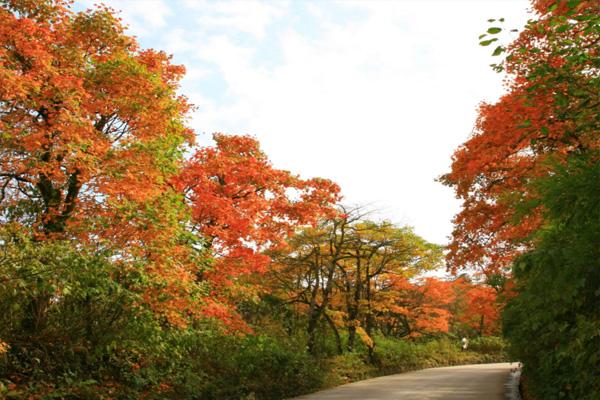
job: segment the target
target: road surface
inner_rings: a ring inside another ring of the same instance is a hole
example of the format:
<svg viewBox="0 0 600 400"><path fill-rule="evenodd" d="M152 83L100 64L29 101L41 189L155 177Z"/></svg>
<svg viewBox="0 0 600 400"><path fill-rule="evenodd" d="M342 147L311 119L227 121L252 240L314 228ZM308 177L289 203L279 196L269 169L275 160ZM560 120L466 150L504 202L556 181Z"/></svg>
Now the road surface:
<svg viewBox="0 0 600 400"><path fill-rule="evenodd" d="M455 400L468 400L472 399L485 400L505 400L505 386L508 382L511 369L511 363L497 363L491 364L469 365L428 369L400 374L381 377L353 383L316 393L296 398L296 400ZM512 368L517 367L514 362Z"/></svg>

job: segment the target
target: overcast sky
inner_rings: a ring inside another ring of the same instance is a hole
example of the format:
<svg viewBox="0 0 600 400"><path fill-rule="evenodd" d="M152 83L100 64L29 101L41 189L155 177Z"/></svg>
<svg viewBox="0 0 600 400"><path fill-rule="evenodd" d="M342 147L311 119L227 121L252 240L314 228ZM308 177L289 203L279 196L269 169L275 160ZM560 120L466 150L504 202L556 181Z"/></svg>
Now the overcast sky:
<svg viewBox="0 0 600 400"><path fill-rule="evenodd" d="M237 1L110 0L103 2L121 11L130 33L137 36L142 46L160 49L172 54L176 63L184 64L188 72L180 90L198 107L192 122L201 144L210 143L211 133L249 134L257 137L275 166L308 177L319 176L336 181L341 187L347 204L368 204L381 210L382 217L414 227L417 233L430 241L445 244L452 228L451 219L460 207L451 190L435 182L435 178L448 170L452 153L471 133L479 102L495 100L502 92L502 77L490 69L492 48L478 46L478 36L489 27L488 19L504 17L506 28L521 28L527 20L528 1L519 0L421 1L279 1L275 2ZM98 1L79 0L77 6L86 6Z"/></svg>

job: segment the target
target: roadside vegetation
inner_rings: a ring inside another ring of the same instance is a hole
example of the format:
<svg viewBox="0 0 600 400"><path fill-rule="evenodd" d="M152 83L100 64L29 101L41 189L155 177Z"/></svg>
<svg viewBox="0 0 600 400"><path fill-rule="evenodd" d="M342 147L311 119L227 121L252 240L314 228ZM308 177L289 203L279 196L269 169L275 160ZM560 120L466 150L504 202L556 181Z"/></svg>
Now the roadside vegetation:
<svg viewBox="0 0 600 400"><path fill-rule="evenodd" d="M482 104L474 135L455 152L451 171L440 180L455 189L463 205L448 249L424 240L409 227L374 219L365 208L343 206L338 185L324 178L306 179L273 167L255 138L215 134L213 146L198 146L187 123L193 108L177 90L186 68L173 64L165 52L142 48L125 31L113 11L103 6L75 13L67 0L2 0L0 6L0 397L13 399L281 399L364 378L422 368L513 359L524 362L524 394L532 399L596 399L600 396L599 273L600 210L599 79L600 8L595 1L532 1L538 14L512 44L502 45L498 39L505 21L496 19L480 41L502 59L493 68L508 72L507 93L494 104ZM426 276L445 263L456 275L451 281ZM472 339L466 352L459 346L463 336Z"/></svg>
<svg viewBox="0 0 600 400"><path fill-rule="evenodd" d="M373 219L360 208L341 207L338 185L324 178L307 179L273 167L254 138L214 134L214 146L197 146L187 122L193 107L177 92L186 68L174 64L164 52L140 48L111 10L102 6L74 13L68 1L56 0L0 0L0 356L0 398L14 399L280 399L357 379L425 367L505 359L501 343L483 336L499 333L498 312L506 298L502 286L465 275L449 281L421 276L442 264L443 249L416 235L411 228ZM462 336L476 337L472 352L459 349Z"/></svg>
<svg viewBox="0 0 600 400"><path fill-rule="evenodd" d="M451 171L441 179L454 188L463 202L463 209L455 220L456 226L447 261L456 269L475 267L488 276L505 276L509 300L503 313L503 332L509 343L508 350L512 357L523 362L523 393L526 399L600 399L600 275L598 271L600 256L600 113L600 4L596 1L567 1L535 0L532 5L537 14L513 42L507 45L500 43L497 36L503 29L502 20L490 20L492 27L480 38L483 46L495 45L494 55L504 57L494 68L508 73L507 92L498 102L481 106L475 134L456 151Z"/></svg>

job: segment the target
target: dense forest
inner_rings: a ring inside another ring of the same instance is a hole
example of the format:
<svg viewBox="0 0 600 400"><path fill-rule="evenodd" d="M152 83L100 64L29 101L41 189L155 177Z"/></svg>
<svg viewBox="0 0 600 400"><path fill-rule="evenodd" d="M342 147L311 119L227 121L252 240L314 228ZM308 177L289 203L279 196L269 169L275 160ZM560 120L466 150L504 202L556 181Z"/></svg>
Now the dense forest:
<svg viewBox="0 0 600 400"><path fill-rule="evenodd" d="M534 399L596 399L600 394L600 277L598 273L600 228L600 170L598 142L600 7L593 1L533 1L537 13L514 42L503 46L496 36L505 28L498 19L480 39L501 60L493 67L508 74L507 93L494 104L482 104L474 133L454 154L451 171L440 178L463 202L449 247L427 242L410 227L375 218L367 207L346 205L335 182L320 178L306 179L273 166L254 137L215 134L212 146L199 146L188 124L195 107L178 90L186 69L162 51L141 48L135 38L126 34L120 18L107 6L77 12L64 0L0 0L0 345L0 397L19 399L281 399L358 379L426 367L507 360L523 361L524 395ZM430 272L445 266L455 273L453 280L434 278ZM459 348L462 336L472 339L468 351Z"/></svg>

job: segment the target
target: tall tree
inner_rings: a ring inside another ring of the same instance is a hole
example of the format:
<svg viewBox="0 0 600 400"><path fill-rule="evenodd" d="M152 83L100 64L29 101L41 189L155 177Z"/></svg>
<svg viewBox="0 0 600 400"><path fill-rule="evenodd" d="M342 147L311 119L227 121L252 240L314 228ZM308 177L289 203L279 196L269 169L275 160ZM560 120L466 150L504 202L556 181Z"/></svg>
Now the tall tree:
<svg viewBox="0 0 600 400"><path fill-rule="evenodd" d="M600 110L600 4L596 1L577 0L569 1L536 0L532 2L537 14L512 44L498 47L493 54L506 54L506 58L494 68L509 72L508 93L496 103L482 106L474 135L455 153L451 172L441 179L454 187L464 207L457 218L448 260L453 268L476 266L488 273L507 272L512 264L514 295L508 302L504 316L504 334L510 339L513 356L524 362L524 372L532 393L540 398L595 399L600 395L598 371L598 335L590 333L598 330L597 312L598 262L598 183ZM481 45L489 45L498 39L490 36L482 39ZM502 28L495 26L488 30L489 35L496 35Z"/></svg>
<svg viewBox="0 0 600 400"><path fill-rule="evenodd" d="M157 285L146 296L149 303L156 303L159 298L161 311L171 320L181 322L187 308L182 301L194 291L194 264L186 261L185 249L179 239L183 234L181 222L185 215L180 196L169 184L181 164L184 145L193 143L193 134L185 125L189 106L185 98L177 95L178 82L184 73L184 67L173 65L166 53L141 49L133 38L125 35L120 21L109 9L102 7L78 13L69 10L69 2L60 0L26 1L8 0L0 3L0 216L3 222L13 221L29 227L38 239L75 239L102 249L111 248L122 261L142 262L146 273Z"/></svg>
<svg viewBox="0 0 600 400"><path fill-rule="evenodd" d="M131 243L143 239L149 216L160 217L158 212L140 213L139 208L154 206L168 190L167 181L179 165L183 143L192 141L192 133L184 124L189 107L184 98L176 95L179 79L184 75L184 67L173 65L165 53L140 49L134 39L124 34L120 22L108 9L102 8L80 13L71 12L64 1L45 1L37 2L5 1L0 9L0 101L0 166L1 210L4 218L22 221L31 225L44 234L74 234L83 238L96 235ZM85 221L85 229L77 228Z"/></svg>
<svg viewBox="0 0 600 400"><path fill-rule="evenodd" d="M271 286L275 294L281 296L288 302L303 305L306 309L308 317L306 327L308 339L308 350L312 353L316 352L316 339L318 324L324 319L335 335L338 353L343 352L342 344L337 321L332 316L334 309L333 302L337 287L336 283L339 279L338 265L344 260L350 257L346 251L352 224L358 222L363 214L357 213L348 215L342 207L338 217L323 220L314 228L307 228L296 232L294 236L288 241L288 246L273 254L276 265L271 274Z"/></svg>
<svg viewBox="0 0 600 400"><path fill-rule="evenodd" d="M518 39L508 46L498 46L494 54L507 53L506 59L495 67L508 73L507 93L497 103L481 105L474 135L455 152L450 173L441 178L444 183L454 187L457 195L463 202L461 211L455 218L455 228L448 255L449 266L454 269L470 266L491 273L508 270L514 257L531 247L528 238L542 223L542 206L535 200L540 197L530 182L552 174L552 162L563 163L568 156L599 146L597 112L600 95L597 77L598 73L597 57L598 45L597 16L600 8L595 1L535 1L534 6L540 18L531 20ZM503 28L494 25L480 44L488 45L498 40L494 36Z"/></svg>
<svg viewBox="0 0 600 400"><path fill-rule="evenodd" d="M341 274L341 285L345 301L348 325L348 349L353 350L357 327L363 327L367 336L372 337L375 322L375 305L376 293L387 285L387 277L397 275L407 277L413 276L420 272L439 266L441 250L438 246L428 243L416 234L408 227L399 227L386 221L380 223L368 221L361 221L352 225L352 231L348 238L348 244L346 252L350 258L338 264Z"/></svg>
<svg viewBox="0 0 600 400"><path fill-rule="evenodd" d="M209 282L213 288L224 294L228 291L244 292L253 288L241 285L241 276L256 273L265 273L271 260L267 254L285 245L285 240L297 229L303 226L316 225L318 219L335 215L334 204L339 198L339 187L331 181L318 178L305 180L287 171L274 168L260 148L257 140L246 136L230 136L215 134L215 146L198 149L174 181L178 190L184 193L185 199L191 210L191 231L203 237L205 250L209 251L214 260L199 275L199 280ZM222 312L227 310L219 303L227 300L215 294L209 301L209 309Z"/></svg>
<svg viewBox="0 0 600 400"><path fill-rule="evenodd" d="M348 331L346 347L351 352L355 347L358 334L372 351L374 343L372 337L378 327L377 314L382 307L379 302L390 302L380 292L389 287L389 282L394 276L411 277L419 272L439 266L442 254L439 246L428 243L418 236L409 227L399 227L388 222L373 222L366 219L366 213L359 208L351 209L341 207L338 217L323 221L316 229L305 229L292 238L289 248L281 251L275 259L278 265L274 268L271 281L276 293L290 302L304 304L308 311L307 329L309 348L313 352L317 325L322 321L326 322L336 337L339 352L343 349L338 328L343 325Z"/></svg>

